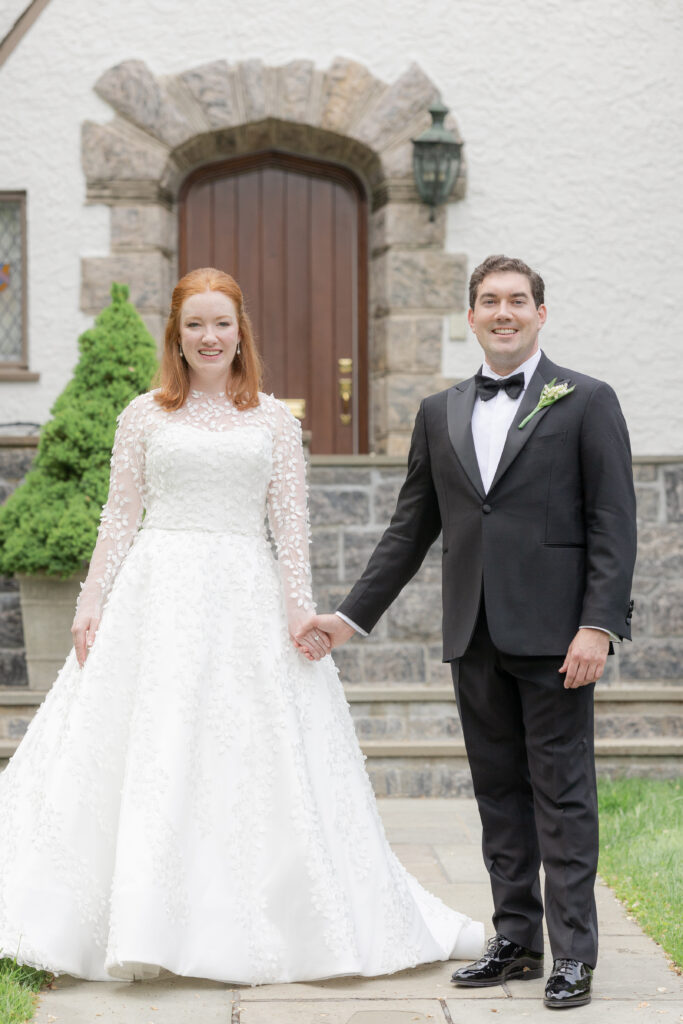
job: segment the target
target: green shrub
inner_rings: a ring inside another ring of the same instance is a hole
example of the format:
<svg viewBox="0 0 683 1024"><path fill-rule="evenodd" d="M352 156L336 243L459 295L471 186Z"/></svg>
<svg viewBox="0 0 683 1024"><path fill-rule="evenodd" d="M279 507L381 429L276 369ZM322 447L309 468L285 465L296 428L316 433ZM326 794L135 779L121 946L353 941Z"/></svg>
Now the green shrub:
<svg viewBox="0 0 683 1024"><path fill-rule="evenodd" d="M80 357L72 378L54 404L51 419L42 429L36 458L23 484L14 492L0 512L0 573L47 574L64 578L81 571L87 565L95 543L101 508L107 497L110 458L117 416L132 398L148 389L157 365L155 343L129 299L126 285L112 284L112 303L100 313L93 328L83 333L79 340Z"/></svg>

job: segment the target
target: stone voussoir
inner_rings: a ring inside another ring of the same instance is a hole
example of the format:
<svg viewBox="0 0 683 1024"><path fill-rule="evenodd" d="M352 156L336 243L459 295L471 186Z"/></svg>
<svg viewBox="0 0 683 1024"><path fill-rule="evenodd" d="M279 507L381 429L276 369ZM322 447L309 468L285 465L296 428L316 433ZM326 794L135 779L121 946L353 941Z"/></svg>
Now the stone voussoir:
<svg viewBox="0 0 683 1024"><path fill-rule="evenodd" d="M104 72L95 85L95 90L100 97L110 104L117 113L171 148L180 144L197 133L198 128L176 106L161 83L157 80L143 61L129 59Z"/></svg>
<svg viewBox="0 0 683 1024"><path fill-rule="evenodd" d="M356 118L386 89L386 85L372 75L366 67L356 62L340 57L334 59L323 80L320 126L338 133L345 133Z"/></svg>
<svg viewBox="0 0 683 1024"><path fill-rule="evenodd" d="M350 126L350 134L380 152L388 148L393 142L406 137L406 126L427 109L430 104L439 98L438 89L417 64L413 62L397 80L378 95L374 103L369 104L354 125Z"/></svg>
<svg viewBox="0 0 683 1024"><path fill-rule="evenodd" d="M237 80L239 72L224 60L218 60L189 69L178 76L201 109L210 128L215 129L229 128L242 123L244 115L240 98L240 92Z"/></svg>

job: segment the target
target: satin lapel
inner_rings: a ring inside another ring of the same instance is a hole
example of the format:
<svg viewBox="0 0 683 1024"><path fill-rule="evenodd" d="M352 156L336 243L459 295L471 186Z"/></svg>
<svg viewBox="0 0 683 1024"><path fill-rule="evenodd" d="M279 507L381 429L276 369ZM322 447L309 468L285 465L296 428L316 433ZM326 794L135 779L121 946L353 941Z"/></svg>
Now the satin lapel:
<svg viewBox="0 0 683 1024"><path fill-rule="evenodd" d="M476 455L471 426L472 415L476 393L473 378L452 387L447 395L447 419L449 436L454 450L462 466L476 491L483 497L485 493Z"/></svg>
<svg viewBox="0 0 683 1024"><path fill-rule="evenodd" d="M520 430L517 426L525 417L531 413L538 403L543 386L551 381L557 372L553 373L554 365L543 355L526 391L509 429L496 472L492 481L490 491L494 487L513 462L551 407L548 406L538 412L528 424Z"/></svg>

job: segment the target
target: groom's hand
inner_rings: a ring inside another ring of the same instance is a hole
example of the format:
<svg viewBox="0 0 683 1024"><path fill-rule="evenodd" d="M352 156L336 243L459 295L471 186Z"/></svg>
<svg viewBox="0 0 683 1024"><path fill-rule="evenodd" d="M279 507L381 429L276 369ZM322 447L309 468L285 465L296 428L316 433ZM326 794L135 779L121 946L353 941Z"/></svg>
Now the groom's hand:
<svg viewBox="0 0 683 1024"><path fill-rule="evenodd" d="M295 642L298 642L299 649L308 648L309 652L315 657L315 651L311 650L310 637L316 634L322 635L329 644L329 648L335 648L346 642L356 631L337 615L333 614L312 615L295 635Z"/></svg>
<svg viewBox="0 0 683 1024"><path fill-rule="evenodd" d="M610 640L608 634L601 630L585 627L581 627L570 644L564 663L558 672L565 673L564 688L575 688L598 681L603 673L608 652Z"/></svg>

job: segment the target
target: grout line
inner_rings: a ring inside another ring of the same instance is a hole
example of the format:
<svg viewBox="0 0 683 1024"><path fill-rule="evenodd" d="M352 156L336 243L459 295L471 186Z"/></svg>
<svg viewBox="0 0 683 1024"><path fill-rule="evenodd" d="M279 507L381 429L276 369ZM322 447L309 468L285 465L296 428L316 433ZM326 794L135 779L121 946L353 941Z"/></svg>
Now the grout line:
<svg viewBox="0 0 683 1024"><path fill-rule="evenodd" d="M443 998L439 998L439 1003L441 1007L446 1023L447 1024L454 1024L453 1020L448 1007L446 1000Z"/></svg>
<svg viewBox="0 0 683 1024"><path fill-rule="evenodd" d="M240 995L238 990L233 989L231 992L231 1015L230 1024L240 1024L241 1012Z"/></svg>

